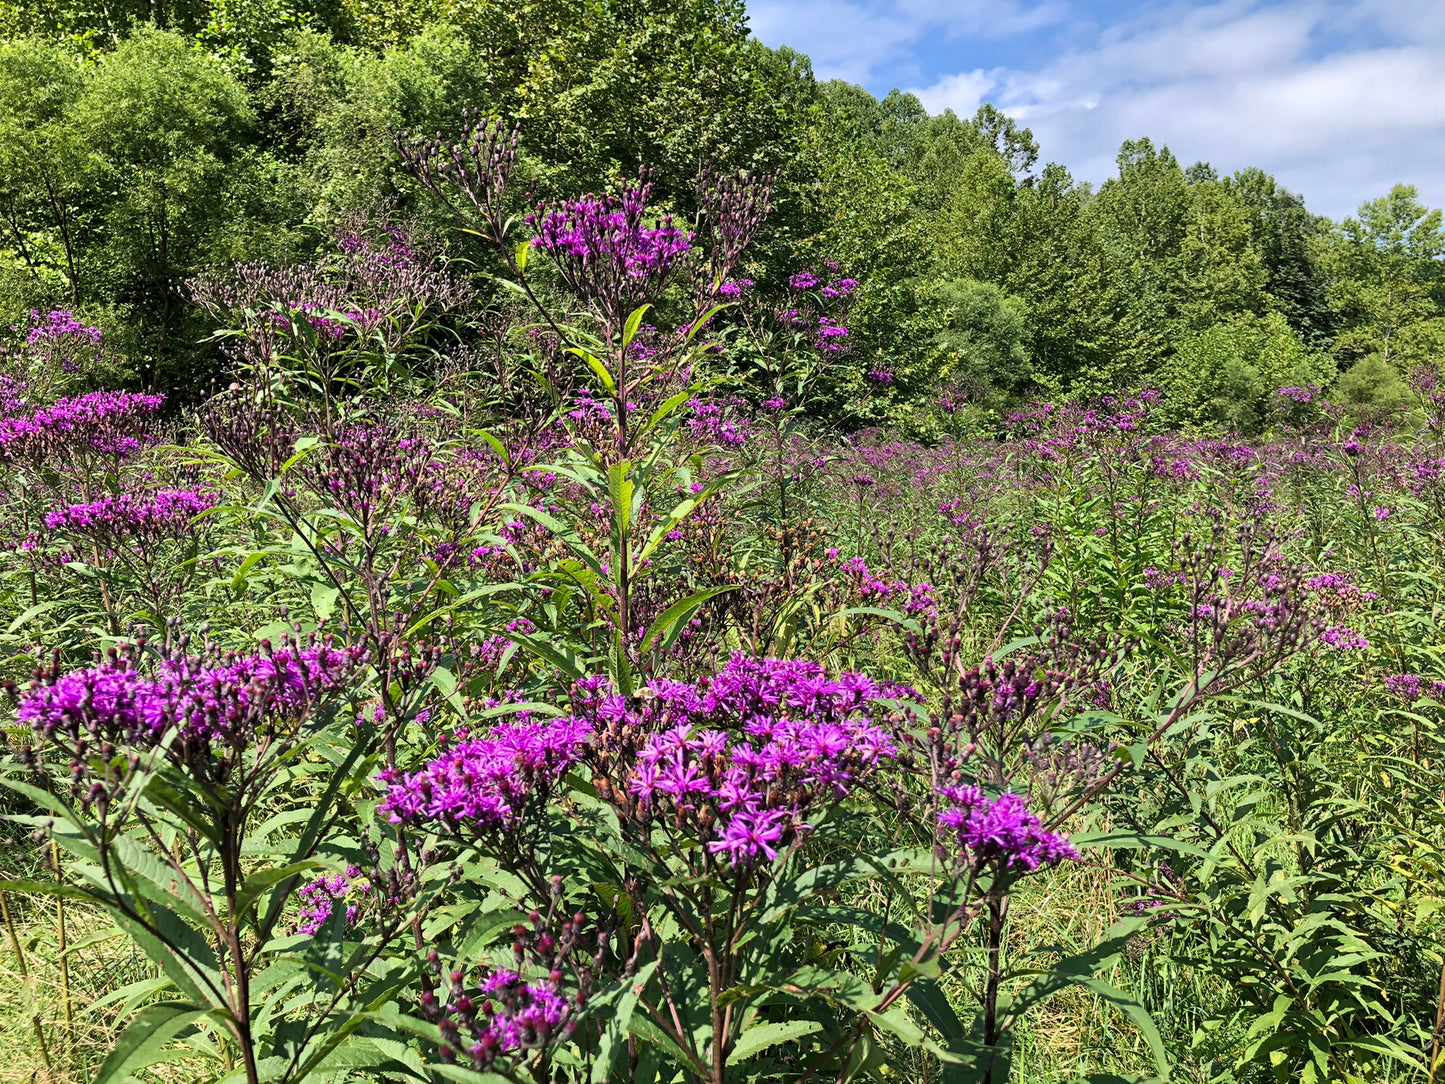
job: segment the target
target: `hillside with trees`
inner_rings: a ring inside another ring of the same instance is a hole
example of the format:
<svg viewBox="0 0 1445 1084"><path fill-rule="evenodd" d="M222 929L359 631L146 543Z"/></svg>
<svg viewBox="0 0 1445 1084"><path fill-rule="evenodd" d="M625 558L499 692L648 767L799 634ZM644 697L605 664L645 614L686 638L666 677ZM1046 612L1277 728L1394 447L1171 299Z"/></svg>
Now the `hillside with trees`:
<svg viewBox="0 0 1445 1084"><path fill-rule="evenodd" d="M15 325L27 310L70 307L105 329L111 361L144 387L200 394L221 368L210 325L185 285L208 266L312 256L355 217L410 217L458 260L473 258L466 236L400 170L391 148L396 131L456 135L464 115L504 118L523 134L516 212L579 186L602 189L649 167L660 204L688 219L696 214L692 183L700 166L777 174L773 213L748 258L749 277L776 286L793 268L832 259L865 285L855 308L850 373L833 374L828 409L854 426L888 420L926 430L918 408L952 389L994 409L1042 395L1094 394L1148 383L1167 390L1171 422L1258 431L1270 391L1287 383L1337 388L1340 400L1367 409L1401 401L1411 366L1441 351L1445 237L1440 217L1405 186L1381 195L1338 224L1311 213L1302 198L1255 168L1222 177L1206 163L1183 164L1145 132L1119 149L1117 174L1095 189L1044 161L1030 132L986 105L974 117L929 116L913 95L893 91L880 102L857 86L816 81L805 56L751 39L742 3L694 0L664 4L513 2L292 5L285 2L87 5L10 3L0 10L0 314ZM863 373L881 368L896 376L885 394L860 395Z"/></svg>

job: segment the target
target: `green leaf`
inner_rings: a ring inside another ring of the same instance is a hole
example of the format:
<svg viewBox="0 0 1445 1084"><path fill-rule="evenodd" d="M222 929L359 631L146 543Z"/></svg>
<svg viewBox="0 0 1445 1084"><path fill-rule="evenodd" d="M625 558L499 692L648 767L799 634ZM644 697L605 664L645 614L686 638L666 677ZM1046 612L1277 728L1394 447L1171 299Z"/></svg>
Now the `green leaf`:
<svg viewBox="0 0 1445 1084"><path fill-rule="evenodd" d="M630 529L633 497L635 485L631 478L632 464L626 460L621 460L610 465L608 469L608 491L613 510L613 525L614 543L620 550L620 541Z"/></svg>
<svg viewBox="0 0 1445 1084"><path fill-rule="evenodd" d="M763 1050L780 1043L790 1041L822 1030L823 1025L815 1020L792 1020L783 1022L767 1023L753 1026L744 1031L728 1055L726 1065L732 1066L745 1061Z"/></svg>
<svg viewBox="0 0 1445 1084"><path fill-rule="evenodd" d="M1072 983L1089 990L1126 1016L1142 1034L1149 1047L1158 1075L1163 1077L1168 1075L1169 1070L1167 1053L1161 1036L1149 1012L1135 1000L1111 984L1100 978L1076 978Z"/></svg>
<svg viewBox="0 0 1445 1084"><path fill-rule="evenodd" d="M131 1021L98 1071L93 1084L106 1084L124 1079L132 1067L139 1067L163 1046L207 1014L205 1009L182 1003L163 1003L146 1007Z"/></svg>
<svg viewBox="0 0 1445 1084"><path fill-rule="evenodd" d="M907 997L940 1034L947 1045L955 1044L966 1035L965 1029L941 988L935 981L921 979L910 983L906 990Z"/></svg>
<svg viewBox="0 0 1445 1084"><path fill-rule="evenodd" d="M320 583L313 585L311 593L311 601L314 612L319 621L326 621L330 619L341 591L336 586Z"/></svg>
<svg viewBox="0 0 1445 1084"><path fill-rule="evenodd" d="M674 603L657 617L643 638L643 645L646 649L659 637L663 638L660 648L664 653L671 648L697 610L711 598L736 589L736 584L704 589Z"/></svg>
<svg viewBox="0 0 1445 1084"><path fill-rule="evenodd" d="M618 391L616 382L604 363L592 353L580 347L569 347L567 351L583 359L608 394L615 397Z"/></svg>
<svg viewBox="0 0 1445 1084"><path fill-rule="evenodd" d="M692 324L685 341L690 342L697 334L711 319L716 313L729 306L732 303L721 303L715 305L708 310Z"/></svg>
<svg viewBox="0 0 1445 1084"><path fill-rule="evenodd" d="M633 1016L639 999L658 964L657 959L638 969L634 975L622 979L618 997L614 1003L604 1002L608 1007L605 1023L591 1077L592 1084L604 1084L608 1081L614 1050L626 1049L623 1040L630 1030Z"/></svg>
<svg viewBox="0 0 1445 1084"><path fill-rule="evenodd" d="M630 346L637 333L643 319L650 308L651 304L644 304L632 312L628 317L624 327L622 345L624 349Z"/></svg>

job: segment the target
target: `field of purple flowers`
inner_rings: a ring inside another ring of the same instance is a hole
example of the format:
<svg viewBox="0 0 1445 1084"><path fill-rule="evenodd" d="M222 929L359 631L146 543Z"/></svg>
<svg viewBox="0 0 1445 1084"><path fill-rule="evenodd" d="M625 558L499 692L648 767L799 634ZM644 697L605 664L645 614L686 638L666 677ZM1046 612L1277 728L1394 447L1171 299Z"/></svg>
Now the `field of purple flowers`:
<svg viewBox="0 0 1445 1084"><path fill-rule="evenodd" d="M484 276L395 223L357 226L320 263L224 268L190 284L234 364L234 382L183 412L153 393L93 389L105 344L70 312L32 313L0 375L0 675L7 679L3 879L5 1042L27 1080L735 1082L1094 1080L1434 1080L1445 1004L1445 763L1441 757L1445 391L1421 370L1412 414L1348 418L1311 387L1279 388L1270 438L1253 442L1159 431L1150 391L1087 403L1041 403L989 425L956 389L940 388L930 441L834 432L808 409L817 378L849 350L848 305L867 286L834 265L799 269L772 295L746 278L746 247L770 209L767 177L703 175L696 224L654 214L645 177L624 192L515 211L508 132L474 127L458 142L400 139L405 167L495 251ZM893 380L880 361L858 394Z"/></svg>

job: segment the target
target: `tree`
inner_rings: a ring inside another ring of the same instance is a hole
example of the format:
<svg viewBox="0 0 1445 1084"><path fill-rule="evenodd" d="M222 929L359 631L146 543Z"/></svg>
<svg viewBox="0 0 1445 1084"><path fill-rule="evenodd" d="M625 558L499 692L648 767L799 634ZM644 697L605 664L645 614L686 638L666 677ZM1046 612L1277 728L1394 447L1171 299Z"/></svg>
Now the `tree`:
<svg viewBox="0 0 1445 1084"><path fill-rule="evenodd" d="M1017 397L1030 382L1029 327L1028 307L1022 299L1010 295L996 285L972 279L949 279L940 283L930 299L935 306L941 327L934 339L939 352L939 377L943 383L966 393L971 399L991 408L1001 406Z"/></svg>
<svg viewBox="0 0 1445 1084"><path fill-rule="evenodd" d="M1396 185L1387 196L1361 204L1356 217L1347 218L1337 229L1324 255L1331 275L1328 299L1344 323L1336 341L1337 353L1350 360L1372 356L1397 369L1424 358L1437 349L1441 336L1440 320L1445 299L1445 226L1440 209L1426 209L1413 186Z"/></svg>
<svg viewBox="0 0 1445 1084"><path fill-rule="evenodd" d="M1279 312L1272 312L1264 316L1239 315L1183 337L1173 357L1159 370L1158 381L1165 393L1161 416L1173 425L1201 426L1251 435L1261 431L1269 421L1276 389L1293 386L1322 388L1334 382L1335 366L1329 355L1310 348Z"/></svg>
<svg viewBox="0 0 1445 1084"><path fill-rule="evenodd" d="M0 244L16 253L38 293L50 293L59 278L72 306L78 302L81 287L77 251L77 203L86 186L85 145L68 119L85 86L84 69L64 49L27 38L0 45Z"/></svg>
<svg viewBox="0 0 1445 1084"><path fill-rule="evenodd" d="M185 278L200 268L212 236L226 225L230 211L225 196L230 168L244 160L239 151L248 140L253 119L242 88L219 62L177 34L142 28L102 59L75 110L75 122L94 155L97 187L104 198L99 211L101 236L91 253L112 297L145 315L136 327L142 337L137 347L148 356L148 381L154 386L175 377L172 354L190 344L173 342L176 326L186 315L181 290Z"/></svg>
<svg viewBox="0 0 1445 1084"><path fill-rule="evenodd" d="M1270 308L1281 313L1306 342L1319 350L1327 347L1334 334L1336 321L1328 302L1326 277L1318 258L1318 242L1329 231L1329 221L1308 211L1301 197L1279 186L1274 178L1256 167L1241 170L1223 182L1243 209L1250 234L1251 247L1259 253L1265 275Z"/></svg>

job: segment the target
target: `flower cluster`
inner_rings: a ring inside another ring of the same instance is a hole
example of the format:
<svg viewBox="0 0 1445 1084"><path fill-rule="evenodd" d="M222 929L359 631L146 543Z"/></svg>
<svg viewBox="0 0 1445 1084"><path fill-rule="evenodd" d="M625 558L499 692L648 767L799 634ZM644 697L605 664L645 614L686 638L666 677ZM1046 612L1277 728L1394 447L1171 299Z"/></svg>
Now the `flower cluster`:
<svg viewBox="0 0 1445 1084"><path fill-rule="evenodd" d="M1424 696L1445 703L1445 682L1437 679L1428 679L1412 674L1396 674L1387 676L1384 680L1384 686L1387 693L1409 704L1413 704Z"/></svg>
<svg viewBox="0 0 1445 1084"><path fill-rule="evenodd" d="M30 310L31 326L27 329L26 340L28 344L33 345L74 337L87 340L98 347L103 338L99 328L87 325L75 317L71 312L63 310L53 310L44 316L37 310Z"/></svg>
<svg viewBox="0 0 1445 1084"><path fill-rule="evenodd" d="M70 447L80 447L123 457L134 454L149 437L143 425L159 409L165 397L159 394L102 391L63 399L28 416L0 419L0 456L15 459L43 456Z"/></svg>
<svg viewBox="0 0 1445 1084"><path fill-rule="evenodd" d="M1307 404L1313 401L1320 393L1320 389L1315 386L1289 386L1276 389L1275 394L1280 397L1296 404Z"/></svg>
<svg viewBox="0 0 1445 1084"><path fill-rule="evenodd" d="M735 398L727 402L707 401L695 398L688 403L693 413L686 424L690 433L701 442L723 446L739 447L747 443L750 431L750 426L747 419L728 410L746 405L743 401Z"/></svg>
<svg viewBox="0 0 1445 1084"><path fill-rule="evenodd" d="M825 315L818 317L818 325L814 337L814 346L821 351L834 353L842 351L845 344L841 341L848 336L848 329L834 318Z"/></svg>
<svg viewBox="0 0 1445 1084"><path fill-rule="evenodd" d="M298 934L315 935L327 926L338 904L345 906L345 928L350 929L356 925L361 907L356 894L369 892L370 884L361 879L362 872L358 866L350 865L345 872L322 876L302 887L297 894L301 907L295 929Z"/></svg>
<svg viewBox="0 0 1445 1084"><path fill-rule="evenodd" d="M678 827L687 824L713 857L735 867L775 859L788 842L811 829L807 819L823 804L841 799L897 754L893 741L873 717L880 699L917 696L909 689L878 684L856 672L829 678L818 664L803 660L757 660L735 655L715 677L699 686L675 682L655 682L636 709L618 695L584 689L579 701L580 712L596 718L598 735L594 778L599 794L612 801L622 815L646 823L662 816Z"/></svg>
<svg viewBox="0 0 1445 1084"><path fill-rule="evenodd" d="M858 285L856 280L848 278L826 279L813 269L809 268L792 273L788 279L789 299L775 314L781 326L808 338L813 348L822 353L840 353L846 348L849 331L843 320L843 315ZM825 265L830 273L838 270L837 263L829 262Z"/></svg>
<svg viewBox="0 0 1445 1084"><path fill-rule="evenodd" d="M407 776L385 771L379 778L389 788L379 808L394 823L431 820L450 826L463 823L482 829L511 829L517 826L531 797L546 793L580 757L592 735L591 725L573 717L504 724L493 729L486 737L460 743L429 762L420 770Z"/></svg>
<svg viewBox="0 0 1445 1084"><path fill-rule="evenodd" d="M110 537L140 535L156 537L172 536L186 531L195 518L215 506L220 495L210 491L177 490L164 489L138 496L126 493L110 495L94 501L59 507L46 515L45 524L48 529Z"/></svg>
<svg viewBox="0 0 1445 1084"><path fill-rule="evenodd" d="M80 363L85 360L99 361L102 338L101 330L82 321L69 311L57 309L46 313L31 309L24 330L24 340L31 356L49 364L56 373L74 374L80 371ZM12 330L21 330L17 325Z"/></svg>
<svg viewBox="0 0 1445 1084"><path fill-rule="evenodd" d="M1335 626L1327 627L1320 635L1320 640L1329 647L1338 651L1367 650L1370 646L1368 639L1362 634L1345 626Z"/></svg>
<svg viewBox="0 0 1445 1084"><path fill-rule="evenodd" d="M1029 810L1024 797L1008 791L991 800L977 786L941 787L938 793L944 804L937 817L939 826L947 831L950 845L976 870L995 862L1007 869L1031 871L1066 860L1077 861L1080 856L1067 837L1045 830L1039 818Z"/></svg>
<svg viewBox="0 0 1445 1084"><path fill-rule="evenodd" d="M265 723L302 720L322 695L341 686L361 659L357 651L336 649L326 642L313 642L306 646L264 647L260 653L212 658L177 657L165 659L149 672L140 668L138 651L129 649L91 667L62 674L56 671L40 675L21 699L17 719L44 740L67 739L74 746L86 746L91 742L118 743L137 748L151 748L176 732L169 752L182 760L207 749L212 742L243 744Z"/></svg>
<svg viewBox="0 0 1445 1084"><path fill-rule="evenodd" d="M647 204L652 187L644 174L639 183L625 185L621 196L588 197L541 208L527 220L538 232L532 244L550 255L568 286L579 295L599 303L604 319L620 328L627 315L653 296L691 247L691 235L674 224L671 216L664 216L653 225L647 225Z"/></svg>
<svg viewBox="0 0 1445 1084"><path fill-rule="evenodd" d="M721 283L716 290L717 295L730 300L734 300L741 296L754 285L753 279L741 278L736 280L728 280Z"/></svg>
<svg viewBox="0 0 1445 1084"><path fill-rule="evenodd" d="M580 913L564 921L554 930L538 911L531 914L529 924L513 928L512 968L488 967L477 985L468 990L462 970L453 970L446 976L445 997L438 997L433 976L440 976L441 964L436 952L428 954L421 1004L423 1015L438 1025L443 1040L439 1052L444 1063L466 1059L475 1070L488 1071L500 1059L543 1049L572 1033L579 1013L585 1003L599 956L590 958L583 946L586 917ZM576 988L569 994L564 991L564 968L576 970ZM553 911L559 901L560 884L554 878ZM538 977L530 980L523 972L529 960ZM599 932L599 945L605 944L606 934Z"/></svg>

